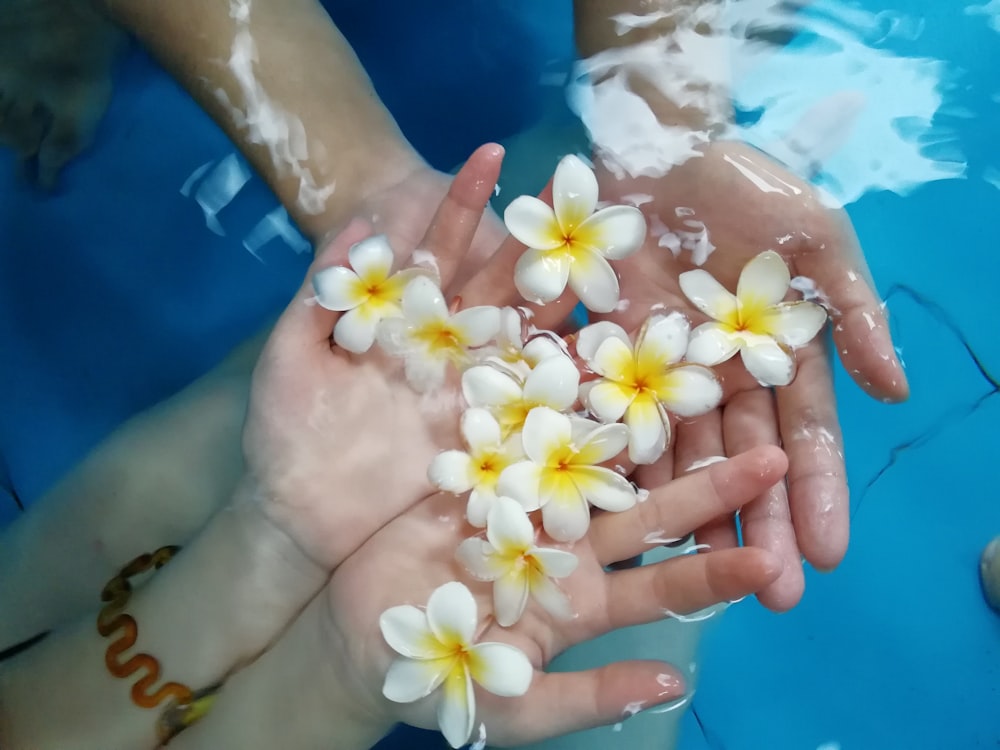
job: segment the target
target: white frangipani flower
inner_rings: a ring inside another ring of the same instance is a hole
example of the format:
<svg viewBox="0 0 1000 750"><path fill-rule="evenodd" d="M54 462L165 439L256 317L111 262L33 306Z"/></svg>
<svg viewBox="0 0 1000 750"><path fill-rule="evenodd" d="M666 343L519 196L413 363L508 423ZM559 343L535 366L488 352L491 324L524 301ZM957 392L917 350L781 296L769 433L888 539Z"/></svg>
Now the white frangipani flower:
<svg viewBox="0 0 1000 750"><path fill-rule="evenodd" d="M379 322L385 318L401 316L401 297L408 283L418 275L427 273L425 269L409 268L391 274L394 258L393 250L384 234L363 239L348 250L349 267L337 266L321 270L313 276L312 282L318 304L327 309L344 313L336 323L333 334L334 342L347 351L361 353L368 351L373 344Z"/></svg>
<svg viewBox="0 0 1000 750"><path fill-rule="evenodd" d="M529 324L526 311L519 308L505 307L500 309L500 327L494 347L488 347L484 352L483 362L499 362L507 367L517 371L522 377L526 377L529 371L543 359L561 354L569 354L561 337L550 331L540 330Z"/></svg>
<svg viewBox="0 0 1000 750"><path fill-rule="evenodd" d="M523 378L517 370L493 364L477 365L466 370L462 376L463 395L470 406L487 408L496 418L505 436L520 431L530 411L537 406L546 406L558 411L565 411L575 403L578 396L580 377L577 367L571 359L561 353L543 359Z"/></svg>
<svg viewBox="0 0 1000 750"><path fill-rule="evenodd" d="M460 494L470 491L466 515L470 524L481 528L487 524L487 515L496 499L495 487L500 474L505 468L523 457L520 434L511 435L504 440L499 423L486 409L473 408L465 411L461 419L461 432L468 451L451 450L441 453L434 458L428 471L429 481L440 489Z"/></svg>
<svg viewBox="0 0 1000 750"><path fill-rule="evenodd" d="M629 429L623 424L604 425L580 418L573 418L546 407L537 407L528 414L522 434L523 445L527 460L515 463L503 471L497 486L497 494L515 499L527 510L542 509L543 525L549 536L558 541L567 542L579 540L587 533L590 520L589 504L610 511L624 511L634 506L638 498L636 489L623 475L598 465L615 457L627 446Z"/></svg>
<svg viewBox="0 0 1000 750"><path fill-rule="evenodd" d="M674 312L667 315L655 315L647 320L640 331L633 347L626 332L618 325L608 322L599 322L580 330L576 345L577 352L601 379L584 383L581 387L581 398L594 416L605 422L615 422L623 418L629 429L629 458L636 464L651 464L661 456L670 442L671 431L669 413L682 417L691 417L706 413L717 406L722 396L722 389L713 371L704 366L681 362L687 349L690 330L689 322L682 314Z"/></svg>
<svg viewBox="0 0 1000 750"><path fill-rule="evenodd" d="M570 155L560 161L553 178L553 208L536 197L520 196L509 205L504 214L505 223L511 234L529 248L516 264L514 281L519 291L528 301L546 303L559 298L568 283L582 303L593 312L612 312L618 304L620 291L617 276L607 261L625 258L641 246L646 234L646 224L642 213L633 206L615 205L595 211L598 199L598 184L592 169L577 157Z"/></svg>
<svg viewBox="0 0 1000 750"><path fill-rule="evenodd" d="M476 602L467 587L458 582L450 582L439 587L431 594L425 611L411 605L395 606L383 612L379 622L382 635L388 645L403 657L392 662L385 679L382 694L389 700L400 703L410 703L426 697L443 685L443 691L437 712L439 727L452 748L459 748L468 741L474 729L475 715L474 681L493 694L505 697L523 696L530 686L534 670L526 655L514 646L500 643L474 643L478 617Z"/></svg>
<svg viewBox="0 0 1000 750"><path fill-rule="evenodd" d="M405 288L402 299L402 317L383 320L377 331L378 342L388 353L405 358L407 379L417 391L426 391L443 383L447 364L450 362L463 369L471 360L469 349L483 346L493 339L500 327L499 308L487 306L471 307L450 315L442 290L427 276L417 276Z"/></svg>
<svg viewBox="0 0 1000 750"><path fill-rule="evenodd" d="M488 513L486 540L476 537L467 539L460 545L456 557L478 580L493 581L494 610L498 624L505 627L515 624L523 614L529 598L534 598L547 612L564 620L572 616L568 598L551 579L569 576L577 568L578 558L570 552L556 549L538 547L535 542L535 530L525 510L516 500L500 496Z"/></svg>
<svg viewBox="0 0 1000 750"><path fill-rule="evenodd" d="M815 337L827 320L827 313L820 305L807 301L782 302L790 286L790 275L787 265L778 253L768 250L753 258L742 270L735 297L706 271L700 269L682 273L679 278L681 288L694 305L715 320L699 325L692 333L687 354L688 361L711 366L729 360L738 350L747 369L763 386L781 386L789 384L794 379L796 366L792 349L805 345Z"/></svg>

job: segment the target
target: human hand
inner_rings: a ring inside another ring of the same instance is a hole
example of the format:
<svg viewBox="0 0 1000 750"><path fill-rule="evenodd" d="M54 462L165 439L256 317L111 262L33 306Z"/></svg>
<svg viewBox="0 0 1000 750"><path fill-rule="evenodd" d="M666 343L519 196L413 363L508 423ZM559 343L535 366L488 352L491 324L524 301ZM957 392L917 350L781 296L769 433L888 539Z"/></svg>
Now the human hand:
<svg viewBox="0 0 1000 750"><path fill-rule="evenodd" d="M752 148L737 143L715 142L705 148L703 156L690 159L661 178L616 179L612 173L598 169L602 199L613 199L636 194L650 197L641 207L654 232L679 245L677 256L652 242L617 266L630 306L609 317L629 329L636 327L653 303L683 310L697 323L706 319L679 290L679 274L701 266L732 291L745 264L763 250L773 249L782 256L794 274L810 279L833 321L833 340L845 368L870 395L890 402L907 398L907 382L896 358L884 312L872 287L856 238L845 216L824 206L818 192ZM717 368L725 384L724 407L678 426L672 467L665 461L639 475L642 482L650 472L684 473L690 465L711 456L732 454L760 444L781 444L789 455L787 483L778 483L740 511L746 541L777 552L785 562L783 576L759 596L762 602L773 609L786 609L798 602L804 585L799 554L821 570L836 567L846 550L849 531L849 502L839 425L835 409L831 367L824 342L819 339L796 351L799 372L792 384L771 391L762 389L736 360ZM734 524L723 519L699 531L699 540L719 549L737 544Z"/></svg>
<svg viewBox="0 0 1000 750"><path fill-rule="evenodd" d="M424 727L435 727L439 694L408 704L393 704L382 696L383 679L394 655L375 626L385 609L406 603L424 606L431 592L446 581L467 581L477 603L476 641L498 641L516 646L527 655L535 671L529 691L520 698L499 698L476 689L476 722L483 722L490 745L514 745L621 720L632 712L672 701L684 695L683 679L667 664L650 661L620 662L578 674L543 673L544 666L564 648L617 628L662 619L667 612L688 613L761 590L780 574L781 561L770 552L750 547L683 556L653 565L609 573L603 566L648 550L652 539L682 537L722 513L730 513L780 479L787 465L782 451L764 446L652 490L648 500L623 513L603 513L594 518L588 535L570 548L580 561L576 571L560 582L573 607L573 618L562 620L530 603L523 618L511 628L500 628L493 619L490 584L473 582L454 555L459 542L477 532L464 521L464 503L449 494L437 494L412 507L384 527L338 568L322 596L321 606L309 608L321 623L313 628L323 638L309 647L331 661L318 672L331 680L325 691L339 697L338 713L368 719L384 731L398 720ZM554 543L540 530L536 544L545 547Z"/></svg>

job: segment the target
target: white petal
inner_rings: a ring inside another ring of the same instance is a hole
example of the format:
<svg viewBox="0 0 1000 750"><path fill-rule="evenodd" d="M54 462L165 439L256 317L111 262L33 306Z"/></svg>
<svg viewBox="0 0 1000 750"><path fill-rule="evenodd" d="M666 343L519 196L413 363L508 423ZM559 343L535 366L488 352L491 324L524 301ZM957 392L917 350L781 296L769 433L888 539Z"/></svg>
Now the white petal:
<svg viewBox="0 0 1000 750"><path fill-rule="evenodd" d="M697 269L679 274L679 281L682 291L697 308L707 315L717 320L733 322L737 314L738 304L736 297L722 286L713 276L706 271Z"/></svg>
<svg viewBox="0 0 1000 750"><path fill-rule="evenodd" d="M748 371L758 382L765 386L781 386L788 385L795 376L795 359L775 341L762 337L754 345L745 347L741 351L742 360Z"/></svg>
<svg viewBox="0 0 1000 750"><path fill-rule="evenodd" d="M452 323L458 331L462 333L467 346L474 347L482 346L494 339L499 331L500 323L500 312L498 308L490 306L478 306L462 310L452 315Z"/></svg>
<svg viewBox="0 0 1000 750"><path fill-rule="evenodd" d="M407 321L401 318L382 319L378 324L376 330L376 339L381 347L387 354L398 357L407 355L412 350L413 346L410 335L411 326Z"/></svg>
<svg viewBox="0 0 1000 750"><path fill-rule="evenodd" d="M471 459L467 453L456 450L450 450L441 453L434 457L428 470L428 480L436 487L444 491L459 494L469 491L475 484Z"/></svg>
<svg viewBox="0 0 1000 750"><path fill-rule="evenodd" d="M625 423L629 428L628 454L631 461L637 464L652 464L662 456L667 446L669 435L669 423L665 423L655 399L644 393L632 403L625 415Z"/></svg>
<svg viewBox="0 0 1000 750"><path fill-rule="evenodd" d="M653 361L668 364L677 363L683 358L687 350L690 334L690 324L685 316L676 312L666 315L658 315L650 318L636 343L636 358L644 363Z"/></svg>
<svg viewBox="0 0 1000 750"><path fill-rule="evenodd" d="M579 458L581 463L592 464L599 464L614 458L625 448L628 442L628 428L622 424L599 425L584 440L579 443Z"/></svg>
<svg viewBox="0 0 1000 750"><path fill-rule="evenodd" d="M362 240L351 247L348 252L348 256L351 267L355 270L360 278L366 281L376 280L381 281L389 277L394 260L394 253L385 235L376 235Z"/></svg>
<svg viewBox="0 0 1000 750"><path fill-rule="evenodd" d="M576 343L576 352L585 362L591 363L599 347L606 338L613 337L618 339L631 349L631 342L627 334L622 327L609 321L601 321L582 328L578 333Z"/></svg>
<svg viewBox="0 0 1000 750"><path fill-rule="evenodd" d="M561 446L568 444L572 437L572 427L568 417L548 407L536 407L531 410L525 420L522 437L525 453L531 460L544 465L548 460L550 455Z"/></svg>
<svg viewBox="0 0 1000 750"><path fill-rule="evenodd" d="M443 360L433 359L420 352L408 352L405 362L405 375L408 383L416 392L423 393L431 391L439 387L444 383L447 366L447 362Z"/></svg>
<svg viewBox="0 0 1000 750"><path fill-rule="evenodd" d="M624 389L616 383L604 381L592 383L585 396L585 402L591 413L604 422L616 422L621 419L627 409L634 399L635 393L633 389Z"/></svg>
<svg viewBox="0 0 1000 750"><path fill-rule="evenodd" d="M535 581L531 588L531 597L544 609L553 616L562 620L570 620L573 616L572 608L568 597L553 580L545 578Z"/></svg>
<svg viewBox="0 0 1000 750"><path fill-rule="evenodd" d="M778 253L769 250L759 254L744 266L739 278L736 295L744 305L766 307L782 301L788 290L790 283L790 273L786 263Z"/></svg>
<svg viewBox="0 0 1000 750"><path fill-rule="evenodd" d="M494 553L493 546L481 538L467 538L460 544L456 553L456 558L475 579L485 581L493 581L500 577L507 571L507 567Z"/></svg>
<svg viewBox="0 0 1000 750"><path fill-rule="evenodd" d="M362 303L367 298L359 294L360 288L360 281L356 273L347 267L339 266L334 266L321 270L314 274L312 282L318 304L327 309L335 311L342 311L351 309Z"/></svg>
<svg viewBox="0 0 1000 750"><path fill-rule="evenodd" d="M532 404L542 404L559 411L567 410L577 400L580 376L576 366L569 357L561 355L551 357L540 362L526 378L523 393L524 400Z"/></svg>
<svg viewBox="0 0 1000 750"><path fill-rule="evenodd" d="M368 351L374 342L378 325L381 320L381 316L361 306L348 311L341 316L334 328L334 341L337 346L354 353L363 353Z"/></svg>
<svg viewBox="0 0 1000 750"><path fill-rule="evenodd" d="M539 491L543 467L531 461L521 461L508 466L502 471L497 484L497 493L515 500L527 511L532 511L540 507Z"/></svg>
<svg viewBox="0 0 1000 750"><path fill-rule="evenodd" d="M475 450L485 448L491 448L500 444L502 439L500 426L494 417L486 408L471 408L462 413L460 429L464 440L469 448Z"/></svg>
<svg viewBox="0 0 1000 750"><path fill-rule="evenodd" d="M615 337L608 337L598 348L591 363L591 367L596 373L613 380L622 380L628 376L634 365L634 353L630 343L625 343Z"/></svg>
<svg viewBox="0 0 1000 750"><path fill-rule="evenodd" d="M542 508L543 524L545 531L552 539L562 542L575 542L584 537L589 529L590 519L589 507L581 496L573 501L564 500L546 503Z"/></svg>
<svg viewBox="0 0 1000 750"><path fill-rule="evenodd" d="M594 213L598 198L598 183L593 170L575 155L568 155L559 161L553 179L553 199L555 215L564 236L568 236L589 217Z"/></svg>
<svg viewBox="0 0 1000 750"><path fill-rule="evenodd" d="M534 539L534 528L528 517L527 513L519 502L509 497L499 495L487 517L487 538L494 548L501 554L511 551L516 551L528 549L532 546Z"/></svg>
<svg viewBox="0 0 1000 750"><path fill-rule="evenodd" d="M497 497L494 492L483 489L473 488L469 497L466 510L466 518L469 524L478 528L482 528L486 526L488 514Z"/></svg>
<svg viewBox="0 0 1000 750"><path fill-rule="evenodd" d="M565 238L560 229L553 209L538 198L527 196L520 196L510 203L504 213L504 221L511 235L530 249L541 250L552 250L565 244Z"/></svg>
<svg viewBox="0 0 1000 750"><path fill-rule="evenodd" d="M424 661L418 661L407 659L397 659L390 666L383 685L383 694L387 699L399 703L409 703L428 696L441 685L453 662L453 658L442 658Z"/></svg>
<svg viewBox="0 0 1000 750"><path fill-rule="evenodd" d="M415 659L425 659L434 658L442 655L441 649L437 648L425 613L413 605L400 605L386 610L380 615L379 622L381 632L387 644L395 651L404 656Z"/></svg>
<svg viewBox="0 0 1000 750"><path fill-rule="evenodd" d="M584 242L593 243L594 248L604 257L611 260L620 260L632 254L640 248L645 239L647 226L643 215L640 210L632 206L616 205L602 209L588 218L580 228L578 234Z"/></svg>
<svg viewBox="0 0 1000 750"><path fill-rule="evenodd" d="M534 669L527 657L520 649L506 644L489 642L478 644L471 649L475 656L475 661L480 668L472 671L471 675L474 680L489 692L502 697L517 697L525 694L529 689L534 673Z"/></svg>
<svg viewBox="0 0 1000 750"><path fill-rule="evenodd" d="M586 308L592 312L603 313L612 312L618 304L620 291L617 276L606 259L594 250L583 248L575 254L569 269L569 285Z"/></svg>
<svg viewBox="0 0 1000 750"><path fill-rule="evenodd" d="M563 341L557 334L547 331L538 331L524 346L521 356L533 367L550 357L557 356L566 356L566 352L556 341Z"/></svg>
<svg viewBox="0 0 1000 750"><path fill-rule="evenodd" d="M470 591L464 584L453 581L439 587L432 592L428 600L426 615L430 629L439 640L446 644L462 643L469 644L473 640L477 623L477 610L475 601Z"/></svg>
<svg viewBox="0 0 1000 750"><path fill-rule="evenodd" d="M445 683L441 701L438 706L437 716L440 730L448 742L456 750L468 742L474 728L475 712L475 701L471 678L467 672L455 670Z"/></svg>
<svg viewBox="0 0 1000 750"><path fill-rule="evenodd" d="M777 304L763 314L763 324L769 334L781 343L794 347L804 346L817 335L827 320L827 311L818 304L807 301L797 301Z"/></svg>
<svg viewBox="0 0 1000 750"><path fill-rule="evenodd" d="M448 316L447 306L442 291L432 280L425 276L419 274L406 287L403 294L402 305L403 314L406 320L419 325L431 321L445 320Z"/></svg>
<svg viewBox="0 0 1000 750"><path fill-rule="evenodd" d="M518 401L522 398L522 387L512 376L491 365L478 365L467 369L462 375L462 389L465 400L473 407L495 407Z"/></svg>
<svg viewBox="0 0 1000 750"><path fill-rule="evenodd" d="M504 627L510 627L518 621L523 613L528 600L529 594L528 577L520 570L508 570L506 574L496 579L493 586L493 595L494 611L498 624Z"/></svg>
<svg viewBox="0 0 1000 750"><path fill-rule="evenodd" d="M713 371L700 365L681 364L672 368L661 380L669 386L657 392L661 402L668 411L680 417L692 417L707 413L718 405L722 397L722 388Z"/></svg>
<svg viewBox="0 0 1000 750"><path fill-rule="evenodd" d="M578 566L579 561L576 555L568 551L550 548L536 548L530 551L541 563L545 575L555 578L563 578L572 574Z"/></svg>
<svg viewBox="0 0 1000 750"><path fill-rule="evenodd" d="M729 328L717 323L710 322L699 325L692 331L685 358L690 362L708 366L713 366L728 360L739 350L740 339L732 333Z"/></svg>
<svg viewBox="0 0 1000 750"><path fill-rule="evenodd" d="M571 259L562 251L548 252L530 248L520 257L515 266L514 275L515 287L525 300L537 303L547 303L557 299L564 292L570 273Z"/></svg>
<svg viewBox="0 0 1000 750"><path fill-rule="evenodd" d="M615 512L627 510L635 505L637 501L637 494L635 489L628 479L616 472L602 467L579 467L573 470L574 480L585 499L593 505L602 509Z"/></svg>

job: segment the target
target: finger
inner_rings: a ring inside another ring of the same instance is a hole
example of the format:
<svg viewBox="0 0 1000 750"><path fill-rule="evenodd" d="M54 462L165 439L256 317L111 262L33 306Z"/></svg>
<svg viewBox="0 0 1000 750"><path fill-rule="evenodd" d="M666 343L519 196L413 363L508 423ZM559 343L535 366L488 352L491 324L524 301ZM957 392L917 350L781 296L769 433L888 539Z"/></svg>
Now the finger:
<svg viewBox="0 0 1000 750"><path fill-rule="evenodd" d="M849 537L849 496L840 427L837 416L831 369L823 341L818 340L796 353L799 364L797 376L789 386L776 390L781 439L789 459L787 486L791 516L799 548L808 561L820 570L830 570L838 565L846 551Z"/></svg>
<svg viewBox="0 0 1000 750"><path fill-rule="evenodd" d="M362 219L354 219L322 249L317 254L307 272L303 283L277 323L270 344L286 351L300 353L307 348L319 346L329 350L329 338L341 313L328 310L316 303L312 279L317 272L323 269L347 263L350 248L373 233L372 226Z"/></svg>
<svg viewBox="0 0 1000 750"><path fill-rule="evenodd" d="M455 176L430 225L420 245L422 249L429 251L436 259L443 289L447 289L469 249L498 179L504 155L504 148L497 144L486 144L475 151Z"/></svg>
<svg viewBox="0 0 1000 750"><path fill-rule="evenodd" d="M758 595L758 599L768 608L778 611L786 610L794 606L800 599L805 587L800 555L791 521L785 482L777 482L745 506L740 512L744 544L769 550L781 559L783 566L782 575ZM723 417L723 432L727 452L733 454L761 445L776 445L779 440L773 394L769 390L760 388L738 394L726 405Z"/></svg>
<svg viewBox="0 0 1000 750"><path fill-rule="evenodd" d="M870 276L853 231L846 219L840 218L841 247L834 253L827 248L801 254L796 260L796 271L813 279L830 301L834 340L841 361L854 380L872 397L888 401L904 401L909 395L908 382L897 357L883 306L869 281Z"/></svg>
<svg viewBox="0 0 1000 750"><path fill-rule="evenodd" d="M752 594L763 592L780 577L783 565L777 556L765 549L748 547L698 554L685 554L651 565L606 574L606 620L603 624L609 631L655 621L668 616L689 614L723 602L733 601Z"/></svg>
<svg viewBox="0 0 1000 750"><path fill-rule="evenodd" d="M722 409L716 409L706 414L678 425L675 458L676 475L680 476L697 469L705 461L726 456L722 430ZM714 551L739 546L734 512L725 512L711 518L694 530L696 541Z"/></svg>
<svg viewBox="0 0 1000 750"><path fill-rule="evenodd" d="M543 330L554 330L571 316L578 300L569 287L559 298L548 303L539 304L526 301L519 293L514 283L516 264L527 248L512 236L508 236L486 265L465 284L459 293L463 300L472 300L478 305L526 307L530 312L532 325ZM552 201L552 185L551 180L538 197L550 205Z"/></svg>
<svg viewBox="0 0 1000 750"><path fill-rule="evenodd" d="M536 673L531 689L524 699L516 702L484 696L489 702L503 700L516 712L516 719L489 730L487 738L491 745L523 744L622 721L639 711L681 699L685 693L684 681L675 668L663 662L634 660L616 662L599 668L576 672Z"/></svg>
<svg viewBox="0 0 1000 750"><path fill-rule="evenodd" d="M787 461L782 450L774 446L760 446L748 452L660 486L651 492L647 500L624 512L602 514L593 519L588 537L598 561L604 565L636 555L668 540L684 537L720 515L729 515L765 491L781 479L787 469Z"/></svg>

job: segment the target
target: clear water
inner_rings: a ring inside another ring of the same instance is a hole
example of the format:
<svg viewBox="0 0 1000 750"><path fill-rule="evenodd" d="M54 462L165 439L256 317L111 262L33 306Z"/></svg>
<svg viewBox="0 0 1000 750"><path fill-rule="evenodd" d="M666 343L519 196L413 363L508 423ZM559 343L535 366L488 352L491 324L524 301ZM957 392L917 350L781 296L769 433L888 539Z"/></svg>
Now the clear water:
<svg viewBox="0 0 1000 750"><path fill-rule="evenodd" d="M747 600L707 628L699 663L699 689L684 720L678 746L687 750L862 750L996 747L1000 739L1000 620L982 603L975 571L979 551L1000 529L1000 498L997 493L1000 351L995 312L1000 271L995 234L1000 205L1000 4L866 0L862 5L820 1L801 17L802 32L783 51L745 61L735 87L747 138L767 147L799 122L805 135L826 127L832 135L817 144L824 165L814 179L847 204L879 287L887 300L914 394L906 406L882 406L869 400L838 370L838 392L852 488L853 538L847 559L834 575L809 574L804 602L789 614L776 616ZM245 170L226 139L155 65L136 51L124 66L96 147L72 164L55 196L27 190L14 179L10 155L0 152L0 451L11 485L28 504L122 420L193 380L278 310L308 265L304 245L259 179ZM535 189L535 171L551 171L566 123L550 84L571 50L568 1L409 3L373 0L330 5L410 139L437 167L450 167L481 141L511 137L544 116L546 125L516 152L502 186L511 195ZM834 123L822 103L846 91L863 99L853 123ZM628 734L606 729L592 747L622 747ZM439 746L437 739L406 734L394 747ZM413 92L425 91L442 109L431 117ZM496 86L522 106L507 107L507 97L481 95ZM11 521L19 510L0 502L0 520Z"/></svg>

